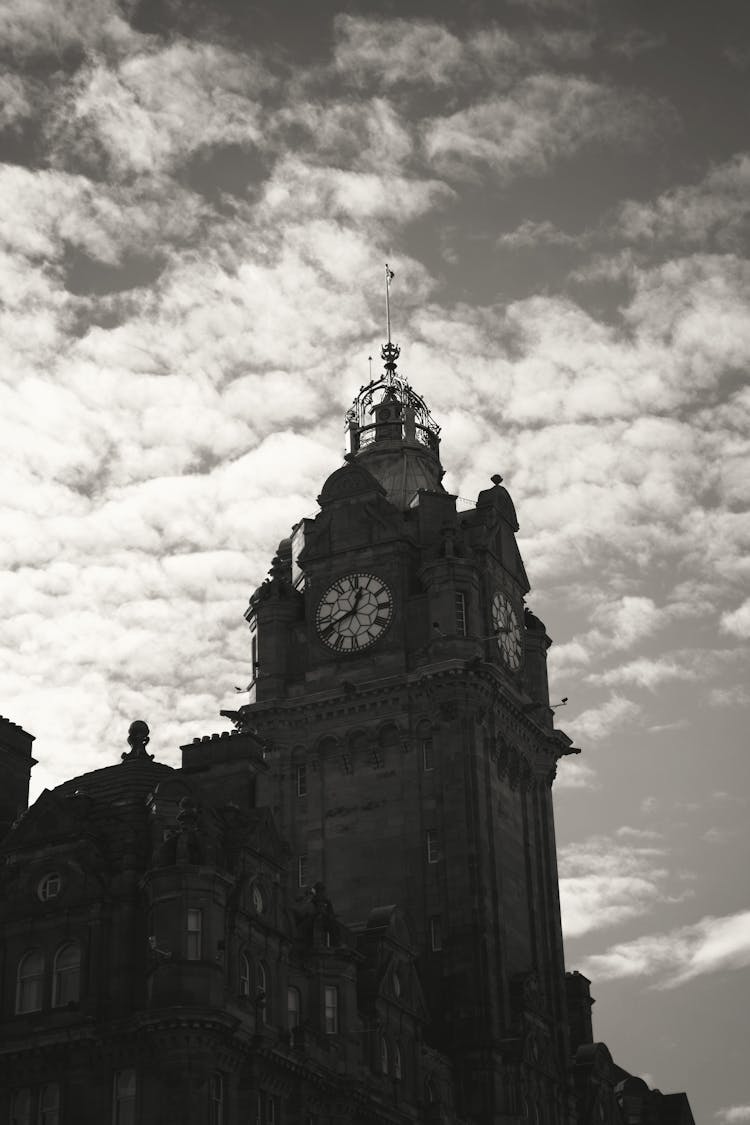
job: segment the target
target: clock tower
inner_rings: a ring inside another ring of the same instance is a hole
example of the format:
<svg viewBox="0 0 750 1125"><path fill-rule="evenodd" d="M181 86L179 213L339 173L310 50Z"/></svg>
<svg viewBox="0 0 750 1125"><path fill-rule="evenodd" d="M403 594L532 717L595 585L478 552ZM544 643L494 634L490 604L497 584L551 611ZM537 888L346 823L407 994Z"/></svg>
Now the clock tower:
<svg viewBox="0 0 750 1125"><path fill-rule="evenodd" d="M530 587L515 538L518 527L514 505L498 475L466 511L442 485L439 430L424 401L398 372L399 349L390 342L383 347L384 374L361 389L347 417L348 454L322 487L317 516L300 521L280 544L267 580L253 594L246 615L251 633L252 670L249 703L230 715L238 729L263 742L266 769L256 777L255 802L272 807L281 835L291 843L293 872L300 899L321 882L343 920L354 925L387 903L400 906L412 927L430 1020L428 1036L452 1061L461 1115L487 1125L534 1121L562 1125L574 1120L551 787L558 758L573 751L566 735L554 729L547 684L545 625L524 604Z"/></svg>

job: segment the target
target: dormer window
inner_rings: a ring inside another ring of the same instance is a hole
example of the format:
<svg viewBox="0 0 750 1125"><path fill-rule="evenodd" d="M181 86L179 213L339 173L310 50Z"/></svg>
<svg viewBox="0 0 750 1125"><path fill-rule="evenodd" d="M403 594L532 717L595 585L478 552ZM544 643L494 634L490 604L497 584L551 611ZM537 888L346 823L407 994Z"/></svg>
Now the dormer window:
<svg viewBox="0 0 750 1125"><path fill-rule="evenodd" d="M62 886L60 874L57 872L53 872L44 876L40 881L37 888L37 893L40 901L46 902L58 896Z"/></svg>

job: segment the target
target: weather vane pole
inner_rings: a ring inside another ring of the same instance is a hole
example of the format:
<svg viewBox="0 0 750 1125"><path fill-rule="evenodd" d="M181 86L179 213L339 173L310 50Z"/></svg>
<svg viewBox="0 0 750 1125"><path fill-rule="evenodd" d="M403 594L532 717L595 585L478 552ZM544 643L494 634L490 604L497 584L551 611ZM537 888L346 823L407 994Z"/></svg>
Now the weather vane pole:
<svg viewBox="0 0 750 1125"><path fill-rule="evenodd" d="M387 341L390 346L391 343L391 330L390 307L390 283L395 275L386 262L385 267L386 295L386 309L387 331Z"/></svg>

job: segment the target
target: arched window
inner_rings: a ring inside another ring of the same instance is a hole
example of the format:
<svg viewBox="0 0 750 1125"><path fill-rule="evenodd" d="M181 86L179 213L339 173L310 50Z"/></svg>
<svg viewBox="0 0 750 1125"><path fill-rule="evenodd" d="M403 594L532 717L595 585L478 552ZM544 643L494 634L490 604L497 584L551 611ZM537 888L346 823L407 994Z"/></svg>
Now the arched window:
<svg viewBox="0 0 750 1125"><path fill-rule="evenodd" d="M39 1104L38 1125L59 1125L59 1118L60 1100L59 1087L57 1083L51 1083L44 1086L41 1090Z"/></svg>
<svg viewBox="0 0 750 1125"><path fill-rule="evenodd" d="M216 1072L211 1076L210 1083L210 1104L211 1112L210 1121L211 1125L223 1125L224 1119L224 1077L220 1072Z"/></svg>
<svg viewBox="0 0 750 1125"><path fill-rule="evenodd" d="M299 989L295 987L289 986L287 993L287 1004L288 1028L291 1030L299 1026L301 1013L301 998Z"/></svg>
<svg viewBox="0 0 750 1125"><path fill-rule="evenodd" d="M44 969L44 961L43 954L38 950L33 950L25 955L21 960L18 967L16 1013L21 1014L41 1010Z"/></svg>
<svg viewBox="0 0 750 1125"><path fill-rule="evenodd" d="M251 970L250 961L246 953L241 952L239 959L239 994L244 997L250 997L251 975Z"/></svg>
<svg viewBox="0 0 750 1125"><path fill-rule="evenodd" d="M402 1056L400 1047L397 1043L394 1048L394 1063L393 1068L394 1076L397 1080L401 1080L403 1076L402 1065Z"/></svg>
<svg viewBox="0 0 750 1125"><path fill-rule="evenodd" d="M80 974L81 956L80 947L77 942L71 942L59 948L55 956L53 968L53 997L52 1002L54 1007L61 1007L78 1001L80 997Z"/></svg>
<svg viewBox="0 0 750 1125"><path fill-rule="evenodd" d="M136 1073L134 1068L127 1068L116 1072L113 1085L113 1125L136 1125Z"/></svg>
<svg viewBox="0 0 750 1125"><path fill-rule="evenodd" d="M387 1042L385 1038L381 1038L381 1072L384 1074L388 1074L389 1070L389 1054Z"/></svg>
<svg viewBox="0 0 750 1125"><path fill-rule="evenodd" d="M10 1117L11 1125L31 1125L31 1094L29 1088L25 1088L17 1091L13 1096L11 1103L11 1115Z"/></svg>
<svg viewBox="0 0 750 1125"><path fill-rule="evenodd" d="M258 1005L261 1011L262 1021L264 1024L269 1022L270 1014L270 1005L269 978L267 968L263 962L258 962L257 969L257 993ZM263 1003L259 1003L262 999Z"/></svg>

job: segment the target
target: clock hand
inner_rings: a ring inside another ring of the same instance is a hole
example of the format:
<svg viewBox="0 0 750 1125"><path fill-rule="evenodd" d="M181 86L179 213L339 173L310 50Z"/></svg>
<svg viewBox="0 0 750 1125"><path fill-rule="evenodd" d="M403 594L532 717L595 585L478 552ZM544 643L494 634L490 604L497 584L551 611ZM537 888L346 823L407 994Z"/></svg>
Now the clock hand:
<svg viewBox="0 0 750 1125"><path fill-rule="evenodd" d="M326 628L320 634L322 638L326 638L333 630L339 624L355 614L364 589L358 586L355 593L355 599L353 607L339 617L330 622Z"/></svg>

